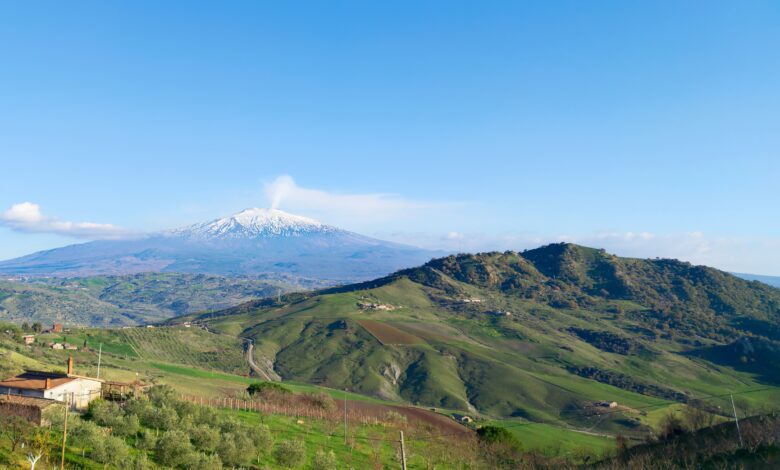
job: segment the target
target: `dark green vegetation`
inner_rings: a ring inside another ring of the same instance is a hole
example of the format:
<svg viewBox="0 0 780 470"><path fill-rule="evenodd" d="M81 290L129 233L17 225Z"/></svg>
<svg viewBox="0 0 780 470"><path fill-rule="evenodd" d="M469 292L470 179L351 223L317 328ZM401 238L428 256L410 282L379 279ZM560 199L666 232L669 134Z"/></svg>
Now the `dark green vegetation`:
<svg viewBox="0 0 780 470"><path fill-rule="evenodd" d="M334 470L338 468L393 468L398 466L398 431L407 424L391 414L368 422L350 421L347 442L340 420L304 418L200 405L179 399L179 394L168 386L156 386L144 395L120 404L101 400L94 401L84 416L70 414L66 468L103 469L107 468L134 469L172 468L214 470L225 468L252 468ZM420 429L407 435L406 447L409 469L440 468L462 468L483 469L494 468L486 454L489 450L471 435L444 439L433 430ZM28 426L16 426L13 420L0 417L0 465L21 468L28 452L42 457L38 468L52 468L59 463L64 414L51 416L51 426L38 429ZM309 407L327 409L336 407L332 399L320 396L318 400L308 400Z"/></svg>
<svg viewBox="0 0 780 470"><path fill-rule="evenodd" d="M55 278L35 279L23 282L17 281L0 281L0 318L20 323L42 322L47 327L56 322L74 326L90 326L113 327L161 321L179 315L195 312L227 308L249 300L274 295L296 289L314 287L319 285L293 277L282 277L255 279L249 278L230 278L203 274L147 273L119 276L102 276L67 279Z"/></svg>
<svg viewBox="0 0 780 470"><path fill-rule="evenodd" d="M644 436L655 422L652 411L697 397L754 390L773 384L779 359L777 345L780 322L780 290L712 269L672 260L621 259L603 251L569 244L556 244L520 253L511 252L447 257L371 282L322 291L251 302L222 312L184 317L206 325L210 331L255 340L254 361L269 374L276 374L283 379L349 389L380 398L485 415L588 429L597 424L595 432ZM780 391L771 387L766 392L736 395L738 405L746 411L780 399ZM617 402L619 406L603 417L598 401ZM747 338L754 347L752 355L735 347Z"/></svg>
<svg viewBox="0 0 780 470"><path fill-rule="evenodd" d="M677 468L715 469L726 468L745 468L770 469L780 467L780 415L774 414L757 416L742 420L738 432L735 423L731 422L700 428L690 428L690 421L674 415L668 416L656 437L649 439L647 443L630 448L625 447L625 441L619 438L618 455L597 464L596 469L621 469L628 468L642 470Z"/></svg>

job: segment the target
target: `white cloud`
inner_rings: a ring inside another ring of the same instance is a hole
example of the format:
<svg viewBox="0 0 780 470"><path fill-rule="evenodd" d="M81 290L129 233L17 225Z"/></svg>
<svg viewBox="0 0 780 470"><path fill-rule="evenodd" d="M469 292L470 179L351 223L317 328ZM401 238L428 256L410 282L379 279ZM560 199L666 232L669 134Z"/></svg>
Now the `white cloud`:
<svg viewBox="0 0 780 470"><path fill-rule="evenodd" d="M411 220L429 215L433 212L456 207L457 204L420 201L407 199L395 194L376 193L360 194L345 194L298 186L290 175L278 176L273 182L265 184L264 191L270 207L295 213L299 212L337 225L357 225L365 227L377 223L386 223L398 220L407 223Z"/></svg>
<svg viewBox="0 0 780 470"><path fill-rule="evenodd" d="M16 231L36 233L48 233L88 239L120 239L130 237L133 233L116 225L88 222L77 222L63 221L53 217L45 216L42 212L39 205L31 202L23 202L13 205L0 216L0 223Z"/></svg>

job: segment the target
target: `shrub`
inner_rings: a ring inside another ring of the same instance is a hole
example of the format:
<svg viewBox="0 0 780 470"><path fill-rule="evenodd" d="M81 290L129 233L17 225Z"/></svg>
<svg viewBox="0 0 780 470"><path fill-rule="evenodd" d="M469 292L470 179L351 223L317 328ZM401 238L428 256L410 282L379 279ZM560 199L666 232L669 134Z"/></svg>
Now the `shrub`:
<svg viewBox="0 0 780 470"><path fill-rule="evenodd" d="M480 441L491 444L505 444L513 447L520 448L521 444L511 432L505 428L496 426L483 426L477 430L477 434L480 440Z"/></svg>
<svg viewBox="0 0 780 470"><path fill-rule="evenodd" d="M304 401L310 406L328 411L333 410L336 406L333 399L328 395L324 393L320 392L321 393L308 393L303 395Z"/></svg>
<svg viewBox="0 0 780 470"><path fill-rule="evenodd" d="M290 468L295 468L301 466L305 460L305 447L303 442L299 440L292 440L290 441L282 441L277 447L274 453L277 463L283 467Z"/></svg>
<svg viewBox="0 0 780 470"><path fill-rule="evenodd" d="M314 457L312 461L312 470L335 470L337 467L337 461L335 453L331 450L327 452L323 450L318 450Z"/></svg>
<svg viewBox="0 0 780 470"><path fill-rule="evenodd" d="M247 392L254 397L256 395L267 398L271 396L287 395L293 393L289 389L277 383L271 382L259 382L248 385Z"/></svg>

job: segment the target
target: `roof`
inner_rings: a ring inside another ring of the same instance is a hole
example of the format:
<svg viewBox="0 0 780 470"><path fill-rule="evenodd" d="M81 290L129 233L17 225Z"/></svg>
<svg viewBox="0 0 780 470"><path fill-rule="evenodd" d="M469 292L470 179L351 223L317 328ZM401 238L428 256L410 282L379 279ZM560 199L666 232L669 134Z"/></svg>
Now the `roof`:
<svg viewBox="0 0 780 470"><path fill-rule="evenodd" d="M34 371L28 371L22 374L0 381L0 387L5 387L21 389L36 390L49 390L70 382L77 378L70 377L66 374ZM47 379L50 379L49 387L46 386Z"/></svg>
<svg viewBox="0 0 780 470"><path fill-rule="evenodd" d="M0 405L9 404L38 407L42 409L55 404L61 405L62 403L56 400L40 398L15 395L0 395Z"/></svg>

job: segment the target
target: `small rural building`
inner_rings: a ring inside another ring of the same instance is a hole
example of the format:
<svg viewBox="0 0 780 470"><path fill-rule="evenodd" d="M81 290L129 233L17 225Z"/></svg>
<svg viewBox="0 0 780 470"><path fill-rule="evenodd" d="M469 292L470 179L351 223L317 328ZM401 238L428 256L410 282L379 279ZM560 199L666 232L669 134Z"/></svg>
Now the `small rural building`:
<svg viewBox="0 0 780 470"><path fill-rule="evenodd" d="M49 399L69 403L72 408L78 410L86 409L89 403L93 400L101 397L102 380L93 378L79 376L72 373L73 361L71 356L68 361L67 373L32 371L27 371L19 375L0 381L0 395Z"/></svg>
<svg viewBox="0 0 780 470"><path fill-rule="evenodd" d="M452 414L452 415L454 419L464 424L469 424L473 423L473 418L467 415L457 414L459 413L457 413Z"/></svg>
<svg viewBox="0 0 780 470"><path fill-rule="evenodd" d="M102 384L102 397L108 400L114 400L123 401L135 396L139 396L141 392L146 391L150 386L139 381L131 382L109 381L104 381Z"/></svg>
<svg viewBox="0 0 780 470"><path fill-rule="evenodd" d="M62 333L63 331L63 324L54 323L52 327L50 331L50 332L55 333Z"/></svg>
<svg viewBox="0 0 780 470"><path fill-rule="evenodd" d="M63 403L56 400L32 397L13 395L0 395L0 415L9 416L18 416L33 424L40 426L50 424L49 416L53 413L57 413L63 409Z"/></svg>
<svg viewBox="0 0 780 470"><path fill-rule="evenodd" d="M29 345L35 342L35 335L24 335L22 338L25 345Z"/></svg>
<svg viewBox="0 0 780 470"><path fill-rule="evenodd" d="M596 404L599 406L609 408L616 408L618 405L619 404L615 401L603 401Z"/></svg>

